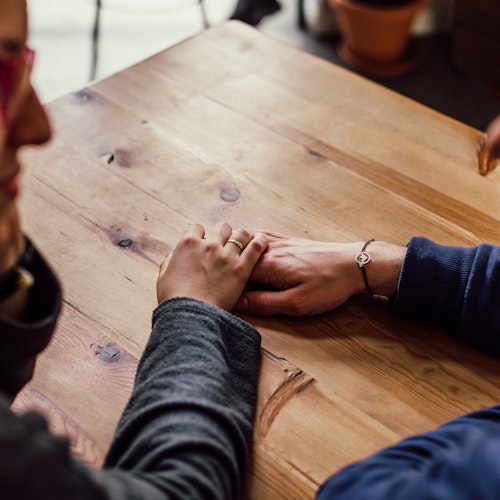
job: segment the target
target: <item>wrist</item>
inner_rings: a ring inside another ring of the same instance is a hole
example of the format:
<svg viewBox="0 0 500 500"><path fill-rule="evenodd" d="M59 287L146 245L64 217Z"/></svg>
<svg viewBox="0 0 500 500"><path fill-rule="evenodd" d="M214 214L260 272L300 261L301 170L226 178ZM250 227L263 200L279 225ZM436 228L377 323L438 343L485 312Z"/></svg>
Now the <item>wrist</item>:
<svg viewBox="0 0 500 500"><path fill-rule="evenodd" d="M356 255L353 256L354 265L359 268L357 270L359 276L358 285L359 293L371 293L378 295L390 297L396 293L400 275L407 249L403 246L382 241L374 240L369 243L365 248L364 262L362 267L355 259ZM367 243L360 243L358 253Z"/></svg>

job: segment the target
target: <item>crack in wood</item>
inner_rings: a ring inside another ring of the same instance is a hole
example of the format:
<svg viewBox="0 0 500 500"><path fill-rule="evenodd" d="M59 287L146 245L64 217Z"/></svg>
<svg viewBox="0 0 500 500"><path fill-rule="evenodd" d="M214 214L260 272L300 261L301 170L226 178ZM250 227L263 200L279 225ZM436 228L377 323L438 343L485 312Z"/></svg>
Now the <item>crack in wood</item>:
<svg viewBox="0 0 500 500"><path fill-rule="evenodd" d="M284 359L273 354L265 349L262 349L262 354L281 369L285 376L284 380L274 392L268 400L258 416L256 433L259 438L264 438L269 431L274 421L289 401L296 395L308 387L315 379L296 366Z"/></svg>

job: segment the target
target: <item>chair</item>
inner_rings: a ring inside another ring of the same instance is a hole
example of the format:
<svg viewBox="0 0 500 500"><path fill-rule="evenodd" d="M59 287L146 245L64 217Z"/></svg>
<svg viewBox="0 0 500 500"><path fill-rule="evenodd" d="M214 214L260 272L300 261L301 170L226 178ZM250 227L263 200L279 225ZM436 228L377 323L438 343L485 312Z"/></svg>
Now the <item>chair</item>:
<svg viewBox="0 0 500 500"><path fill-rule="evenodd" d="M298 25L300 29L305 31L307 28L307 23L305 15L304 6L304 0L298 0L298 4L297 8L298 14Z"/></svg>
<svg viewBox="0 0 500 500"><path fill-rule="evenodd" d="M94 80L96 77L99 49L100 23L101 14L102 6L102 0L96 0L96 7L94 19L94 23L92 33L92 49L91 64L89 80ZM204 0L198 0L198 4L200 8L201 17L202 17L203 28L205 29L209 27L208 17L207 16L205 7Z"/></svg>

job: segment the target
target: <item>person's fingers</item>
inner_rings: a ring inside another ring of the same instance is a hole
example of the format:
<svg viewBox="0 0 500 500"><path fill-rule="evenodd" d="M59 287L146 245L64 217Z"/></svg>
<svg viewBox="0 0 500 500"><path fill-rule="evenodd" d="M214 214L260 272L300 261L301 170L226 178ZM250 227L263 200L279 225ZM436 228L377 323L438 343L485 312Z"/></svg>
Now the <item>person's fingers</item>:
<svg viewBox="0 0 500 500"><path fill-rule="evenodd" d="M237 254L241 254L252 238L252 236L247 230L243 229L239 229L232 231L230 236L226 242L225 247L232 251L236 251Z"/></svg>
<svg viewBox="0 0 500 500"><path fill-rule="evenodd" d="M266 238L262 233L258 233L248 242L244 249L241 256L245 259L251 270L255 266L261 256L268 246L268 242Z"/></svg>
<svg viewBox="0 0 500 500"><path fill-rule="evenodd" d="M494 169L500 158L500 115L496 119L491 122L486 131L485 139L479 153L479 171L481 175L486 175Z"/></svg>
<svg viewBox="0 0 500 500"><path fill-rule="evenodd" d="M206 232L206 238L212 238L216 241L223 246L230 237L232 231L232 227L226 222L218 222L212 229Z"/></svg>
<svg viewBox="0 0 500 500"><path fill-rule="evenodd" d="M194 236L202 239L205 235L205 231L204 227L200 224L196 223L192 223L191 225L190 223L184 234L186 236Z"/></svg>
<svg viewBox="0 0 500 500"><path fill-rule="evenodd" d="M286 240L290 239L290 236L283 234L278 232L265 230L266 231L258 231L265 235L268 239L277 240Z"/></svg>
<svg viewBox="0 0 500 500"><path fill-rule="evenodd" d="M486 146L487 148L495 158L500 158L500 115L496 119L491 122L486 131Z"/></svg>
<svg viewBox="0 0 500 500"><path fill-rule="evenodd" d="M161 263L160 262L160 267L159 269L160 275L164 274L165 271L171 259L172 253L171 251L168 255L167 254Z"/></svg>
<svg viewBox="0 0 500 500"><path fill-rule="evenodd" d="M183 237L177 242L176 249L187 239L191 237L201 239L205 238L205 231L204 227L200 224L196 223L190 223L184 232ZM171 249L160 264L159 269L160 276L164 274L173 255L173 250Z"/></svg>
<svg viewBox="0 0 500 500"><path fill-rule="evenodd" d="M484 176L490 172L494 170L497 163L497 159L494 155L492 151L489 147L485 141L480 150L478 158L478 165L479 173Z"/></svg>
<svg viewBox="0 0 500 500"><path fill-rule="evenodd" d="M296 294L292 289L281 291L251 291L243 293L238 300L234 308L236 312L266 316L284 314L293 316L302 314L300 310L295 304L294 297Z"/></svg>
<svg viewBox="0 0 500 500"><path fill-rule="evenodd" d="M291 237L284 234L278 232L260 229L251 228L247 228L248 232L254 236L260 233L264 235L268 240L270 242L282 240L289 240Z"/></svg>
<svg viewBox="0 0 500 500"><path fill-rule="evenodd" d="M285 271L282 267L279 271L275 263L275 258L268 253L269 249L269 243L268 238L265 234L266 244L266 248L257 260L256 264L251 273L249 280L251 283L258 284L271 285L277 288L280 288L279 283Z"/></svg>

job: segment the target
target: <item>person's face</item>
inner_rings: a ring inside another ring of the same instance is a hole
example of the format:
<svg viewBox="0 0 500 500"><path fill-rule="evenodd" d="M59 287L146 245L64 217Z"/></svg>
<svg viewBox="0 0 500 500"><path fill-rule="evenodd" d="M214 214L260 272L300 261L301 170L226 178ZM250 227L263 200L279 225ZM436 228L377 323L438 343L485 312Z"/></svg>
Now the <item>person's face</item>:
<svg viewBox="0 0 500 500"><path fill-rule="evenodd" d="M50 137L50 128L47 117L30 83L31 63L32 65L31 53L26 49L27 26L26 0L0 0L0 211L14 201L18 193L18 179L20 171L17 154L20 147L27 144L40 144L46 142Z"/></svg>

